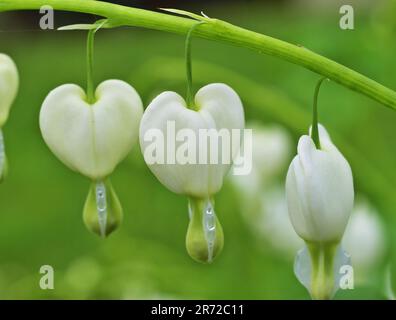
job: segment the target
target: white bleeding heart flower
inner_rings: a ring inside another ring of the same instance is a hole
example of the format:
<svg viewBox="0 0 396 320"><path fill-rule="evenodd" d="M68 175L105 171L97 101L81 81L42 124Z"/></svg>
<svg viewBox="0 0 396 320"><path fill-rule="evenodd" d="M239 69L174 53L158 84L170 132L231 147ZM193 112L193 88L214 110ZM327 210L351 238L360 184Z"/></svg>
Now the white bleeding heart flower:
<svg viewBox="0 0 396 320"><path fill-rule="evenodd" d="M120 161L124 159L138 140L138 130L143 111L141 99L133 87L121 80L108 80L101 83L96 90L94 103L88 103L86 94L83 89L74 84L66 84L58 87L50 92L43 103L40 113L40 128L45 141L53 153L69 168L90 178L93 182L84 208L84 221L89 229L101 235L105 236L115 229L120 222L122 215L120 203L107 177L111 174Z"/></svg>
<svg viewBox="0 0 396 320"><path fill-rule="evenodd" d="M1 130L8 118L11 107L14 100L17 94L19 84L19 80L18 71L16 66L13 60L7 55L0 53L0 181L3 180L7 173L7 166L8 168L5 152L3 134Z"/></svg>
<svg viewBox="0 0 396 320"><path fill-rule="evenodd" d="M308 289L313 299L331 299L339 288L340 282L340 273L335 271L350 263L350 258L339 244L345 231L353 207L354 193L353 181L351 169L347 161L333 143L324 127L320 125L318 129L320 148L318 149L311 137L305 135L300 138L297 149L298 153L292 161L287 174L286 183L286 194L288 205L289 216L296 232L306 243L306 247L297 254L294 268L297 278Z"/></svg>
<svg viewBox="0 0 396 320"><path fill-rule="evenodd" d="M354 189L351 169L347 161L332 142L327 132L323 126L319 125L319 134L321 149L317 149L310 136L305 135L300 138L298 145L298 153L292 161L287 174L286 183L286 192L290 219L297 233L303 240L314 242L340 242L352 211L354 199Z"/></svg>
<svg viewBox="0 0 396 320"><path fill-rule="evenodd" d="M19 82L19 78L17 68L13 60L9 56L0 53L0 129L8 119L9 112L18 90Z"/></svg>
<svg viewBox="0 0 396 320"><path fill-rule="evenodd" d="M131 150L138 138L138 129L143 110L141 99L135 90L128 84L119 80L108 80L101 83L97 88L95 96L97 101L90 105L86 100L86 95L83 89L73 84L66 84L58 87L50 92L43 103L40 113L40 128L45 141L53 153L66 165L73 170L77 171L93 180L100 180L110 175L120 161L124 159Z"/></svg>
<svg viewBox="0 0 396 320"><path fill-rule="evenodd" d="M186 241L189 254L195 259L202 262L211 262L223 245L223 233L214 211L213 195L221 189L224 177L232 165L232 161L239 150L242 131L244 127L244 114L242 102L234 90L225 84L216 83L207 85L199 90L195 96L194 110L190 109L183 98L175 92L165 92L156 97L150 104L143 115L140 127L140 144L146 162L150 169L162 184L172 191L190 197L190 223ZM206 144L200 134L211 131L218 134L222 131L228 133L231 138L233 129L237 133L238 139L230 139L228 144L223 142L216 145L210 142ZM227 157L229 161L224 161Z"/></svg>
<svg viewBox="0 0 396 320"><path fill-rule="evenodd" d="M200 89L195 96L195 105L199 110L195 111L188 108L184 99L175 92L165 92L156 97L150 104L143 115L140 127L140 144L150 169L163 185L175 193L188 195L199 198L206 198L216 193L221 189L224 177L233 163L221 164L220 158L217 164L181 164L176 161L169 163L172 156L168 153L164 163L152 163L148 159L146 149L153 145L151 135L152 129L159 130L163 133L165 142L169 141L170 126L174 124L176 135L184 129L190 129L195 133L195 137L199 137L199 129L225 129L229 130L236 129L241 131L244 127L244 115L242 103L235 91L225 84L210 84ZM209 149L199 150L200 145L198 141L194 146L190 144L190 152L193 148L197 157L204 152L210 157L211 153ZM175 151L186 142L172 139L175 146ZM233 147L234 157L239 148L240 141L232 141L238 145ZM205 155L205 161L209 158ZM219 157L222 152L218 152Z"/></svg>

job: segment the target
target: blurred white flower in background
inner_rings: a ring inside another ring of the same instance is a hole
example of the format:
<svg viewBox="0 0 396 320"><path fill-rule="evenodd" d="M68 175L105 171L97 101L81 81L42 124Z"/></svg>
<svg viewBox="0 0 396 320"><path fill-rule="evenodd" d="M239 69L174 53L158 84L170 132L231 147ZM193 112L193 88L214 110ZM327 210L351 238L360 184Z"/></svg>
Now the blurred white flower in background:
<svg viewBox="0 0 396 320"><path fill-rule="evenodd" d="M279 185L272 188L265 193L262 198L262 220L257 224L257 228L260 229L262 236L271 244L274 249L283 254L288 258L293 259L297 250L302 248L304 244L303 240L297 235L293 228L288 214L286 198L283 186Z"/></svg>
<svg viewBox="0 0 396 320"><path fill-rule="evenodd" d="M265 240L272 248L288 259L293 259L296 251L303 246L303 242L297 235L293 229L288 216L287 206L284 188L281 184L286 171L286 165L290 161L292 148L292 143L290 135L286 129L278 125L270 125L264 126L257 123L247 123L246 128L252 129L252 153L252 170L249 175L241 176L236 176L230 175L231 182L237 190L240 198L242 214L252 231L261 239Z"/></svg>
<svg viewBox="0 0 396 320"><path fill-rule="evenodd" d="M255 196L262 193L261 188L270 186L273 182L274 178L278 176L285 167L291 155L291 138L287 130L281 126L277 125L271 125L263 126L256 122L246 123L246 129L252 129L252 169L250 174L240 176L230 175L233 183L239 190L245 194Z"/></svg>
<svg viewBox="0 0 396 320"><path fill-rule="evenodd" d="M373 271L379 268L384 261L387 249L385 227L377 211L367 200L361 199L355 206L345 232L344 237L342 242L345 249L351 256L352 267L354 268L355 280L359 282L365 282L370 280Z"/></svg>

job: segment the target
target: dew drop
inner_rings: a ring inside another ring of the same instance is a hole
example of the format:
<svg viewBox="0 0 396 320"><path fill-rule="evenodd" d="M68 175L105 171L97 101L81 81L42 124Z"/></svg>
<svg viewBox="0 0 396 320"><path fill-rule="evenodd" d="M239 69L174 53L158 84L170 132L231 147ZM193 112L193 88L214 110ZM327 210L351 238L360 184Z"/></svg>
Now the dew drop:
<svg viewBox="0 0 396 320"><path fill-rule="evenodd" d="M212 262L213 258L213 254L216 237L216 217L213 206L210 200L207 200L206 204L204 208L203 219L203 225L205 237L207 243L208 255L208 263Z"/></svg>
<svg viewBox="0 0 396 320"><path fill-rule="evenodd" d="M189 201L188 204L188 215L190 220L192 219L193 211L191 205L191 201Z"/></svg>
<svg viewBox="0 0 396 320"><path fill-rule="evenodd" d="M107 214L107 209L106 192L106 188L104 183L100 181L96 183L96 201L98 217L98 221L100 229L100 233L103 238L106 236Z"/></svg>

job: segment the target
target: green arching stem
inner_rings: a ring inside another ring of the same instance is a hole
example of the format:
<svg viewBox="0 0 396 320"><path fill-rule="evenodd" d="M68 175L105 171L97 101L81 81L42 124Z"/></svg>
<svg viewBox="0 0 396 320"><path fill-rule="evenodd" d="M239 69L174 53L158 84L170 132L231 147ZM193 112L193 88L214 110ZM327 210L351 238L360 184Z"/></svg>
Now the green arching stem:
<svg viewBox="0 0 396 320"><path fill-rule="evenodd" d="M93 60L94 42L94 38L96 30L95 29L91 29L88 33L87 42L87 93L87 101L89 104L93 104L95 99L94 94L94 90L93 69Z"/></svg>
<svg viewBox="0 0 396 320"><path fill-rule="evenodd" d="M318 82L315 89L313 105L313 116L312 123L311 136L314 142L317 149L321 149L319 134L318 129L318 110L317 106L319 91L322 84L324 80L328 79L327 78L323 78L318 81Z"/></svg>
<svg viewBox="0 0 396 320"><path fill-rule="evenodd" d="M369 97L396 111L396 92L365 76L353 70L303 47L292 44L215 19L210 19L196 31L195 35L202 38L224 42L237 46L244 47L285 60L304 67L346 87ZM134 26L182 34L187 34L196 20L191 19L113 4L100 1L86 0L0 0L0 11L26 10L31 9L37 10L44 5L52 6L56 10L74 11L103 16L107 18L117 25Z"/></svg>
<svg viewBox="0 0 396 320"><path fill-rule="evenodd" d="M187 34L185 44L185 51L186 69L187 83L186 102L188 107L193 109L197 108L195 107L194 98L192 80L192 73L191 52L191 45L192 35L194 31L197 27L206 22L200 21L193 25Z"/></svg>

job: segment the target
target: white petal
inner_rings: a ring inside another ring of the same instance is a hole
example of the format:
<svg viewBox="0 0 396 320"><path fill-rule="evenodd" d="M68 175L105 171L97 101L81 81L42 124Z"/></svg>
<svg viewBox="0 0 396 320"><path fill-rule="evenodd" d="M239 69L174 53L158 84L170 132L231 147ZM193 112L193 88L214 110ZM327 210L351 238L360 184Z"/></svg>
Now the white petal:
<svg viewBox="0 0 396 320"><path fill-rule="evenodd" d="M352 209L354 196L352 173L349 164L338 150L332 143L327 134L322 136L326 149L320 150L316 149L311 138L307 136L303 136L299 142L297 155L290 166L286 182L286 187L288 202L289 213L294 227L297 233L306 240L315 241L339 241L342 237ZM322 129L321 133L326 133Z"/></svg>
<svg viewBox="0 0 396 320"><path fill-rule="evenodd" d="M40 126L43 137L49 147L60 160L72 169L92 179L100 179L106 177L114 170L116 166L130 151L137 139L139 122L143 112L142 102L134 89L127 83L117 80L107 80L99 85L96 91L96 101L93 105L87 104L85 92L78 86L71 84L62 85L49 93L42 106L40 113Z"/></svg>
<svg viewBox="0 0 396 320"><path fill-rule="evenodd" d="M191 129L199 138L199 129L244 129L244 119L242 103L236 93L229 87L223 84L210 84L200 89L196 96L195 101L199 111L195 111L188 109L183 98L173 92L164 92L154 99L147 108L143 116L140 127L140 142L143 153L152 142L146 139L146 135L153 129L158 129L164 134L165 140L172 139L177 150L183 142L174 140L167 130L168 123L174 122L176 133L183 129ZM148 164L151 170L159 180L163 184L173 192L199 197L204 197L214 194L221 188L224 176L232 164L188 164L182 165L175 160L171 164L169 157L171 152L166 152L165 164ZM195 142L196 160L199 161L198 154L205 150L199 150L199 143L198 137ZM193 150L194 146L190 144L189 148ZM235 150L239 149L239 143ZM167 144L164 149L167 150Z"/></svg>
<svg viewBox="0 0 396 320"><path fill-rule="evenodd" d="M8 56L4 54L0 54L0 127L2 127L8 118L9 112L18 90L19 80L17 68L15 64L12 59Z"/></svg>

